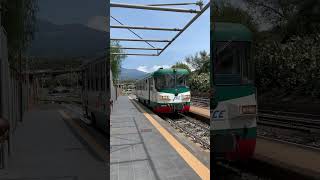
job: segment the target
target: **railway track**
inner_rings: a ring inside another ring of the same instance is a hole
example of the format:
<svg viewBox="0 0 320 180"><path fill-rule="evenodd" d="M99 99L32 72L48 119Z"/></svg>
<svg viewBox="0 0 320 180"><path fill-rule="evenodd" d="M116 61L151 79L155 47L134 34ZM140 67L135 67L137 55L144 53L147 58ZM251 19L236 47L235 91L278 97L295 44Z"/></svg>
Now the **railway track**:
<svg viewBox="0 0 320 180"><path fill-rule="evenodd" d="M302 113L290 112L279 111L263 110L263 109L258 111L258 119L257 123L261 125L290 129L308 132L319 131L320 131L320 115ZM191 100L194 106L200 107L203 108L208 108L210 103L209 104L210 100L208 98L200 97L192 97Z"/></svg>
<svg viewBox="0 0 320 180"><path fill-rule="evenodd" d="M320 131L320 116L318 115L309 114L297 113L288 112L276 111L272 111L260 110L258 116L259 118L257 122L259 124L267 126L271 126L289 129L304 131L312 132L315 131Z"/></svg>
<svg viewBox="0 0 320 180"><path fill-rule="evenodd" d="M195 143L199 143L204 149L209 149L210 151L210 126L195 119L187 116L183 114L179 114L175 116L177 117L170 117L166 116L162 118L166 120L166 121L170 123L174 128L187 135L188 137L192 138Z"/></svg>
<svg viewBox="0 0 320 180"><path fill-rule="evenodd" d="M192 106L193 105L198 107L209 108L210 104L210 100L209 98L201 97L191 97Z"/></svg>

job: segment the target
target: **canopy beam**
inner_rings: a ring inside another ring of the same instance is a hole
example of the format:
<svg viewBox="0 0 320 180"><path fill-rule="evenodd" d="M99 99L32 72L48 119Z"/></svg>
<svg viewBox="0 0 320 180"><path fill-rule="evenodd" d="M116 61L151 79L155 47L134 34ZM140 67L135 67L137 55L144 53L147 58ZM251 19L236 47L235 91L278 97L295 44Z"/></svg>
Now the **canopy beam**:
<svg viewBox="0 0 320 180"><path fill-rule="evenodd" d="M167 31L180 31L183 29L175 28L169 28L155 27L151 27L135 26L122 26L112 25L109 27L113 28L124 29L132 29L147 30L152 30Z"/></svg>
<svg viewBox="0 0 320 180"><path fill-rule="evenodd" d="M123 8L140 9L150 10L161 11L177 12L182 13L199 13L200 11L192 9L188 9L172 8L160 7L156 6L140 5L133 4L117 3L110 3L110 6L113 7Z"/></svg>
<svg viewBox="0 0 320 180"><path fill-rule="evenodd" d="M170 40L163 40L149 39L137 39L123 38L112 38L109 40L120 41L141 41L146 42L144 41L151 42L170 42Z"/></svg>

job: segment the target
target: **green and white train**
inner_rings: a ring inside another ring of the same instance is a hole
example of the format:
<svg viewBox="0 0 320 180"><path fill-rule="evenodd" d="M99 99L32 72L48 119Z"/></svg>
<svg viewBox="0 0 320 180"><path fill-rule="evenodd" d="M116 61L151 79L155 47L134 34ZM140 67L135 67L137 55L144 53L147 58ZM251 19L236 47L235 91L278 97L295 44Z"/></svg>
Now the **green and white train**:
<svg viewBox="0 0 320 180"><path fill-rule="evenodd" d="M212 34L212 42L211 51L214 56L211 65L211 76L212 81L211 86L213 93L211 100L211 141L214 153L216 159L233 160L245 160L249 158L254 154L256 142L257 100L256 95L256 88L254 82L254 64L251 60L251 50L252 34L248 28L241 24L229 23L215 23Z"/></svg>
<svg viewBox="0 0 320 180"><path fill-rule="evenodd" d="M136 82L136 95L139 101L149 107L155 112L160 113L167 113L182 112L180 113L188 112L190 108L190 90L186 83L187 78L189 73L186 69L179 69L173 68L165 69L161 68L156 71L147 75L147 76L140 80Z"/></svg>
<svg viewBox="0 0 320 180"><path fill-rule="evenodd" d="M108 68L106 56L97 58L86 63L82 66L82 105L85 116L90 119L93 126L105 132L109 132L110 116L110 100L113 99L112 88L113 87L111 73L109 75L107 74Z"/></svg>

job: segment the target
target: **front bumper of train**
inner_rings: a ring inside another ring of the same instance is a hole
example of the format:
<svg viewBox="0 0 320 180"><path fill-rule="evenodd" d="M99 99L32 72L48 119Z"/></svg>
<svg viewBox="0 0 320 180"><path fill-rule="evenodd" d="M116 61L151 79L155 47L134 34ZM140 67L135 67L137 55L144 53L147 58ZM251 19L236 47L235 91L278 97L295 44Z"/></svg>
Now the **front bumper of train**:
<svg viewBox="0 0 320 180"><path fill-rule="evenodd" d="M190 103L184 103L180 104L164 104L158 105L153 108L154 112L159 113L171 113L178 112L182 113L189 112L190 108Z"/></svg>
<svg viewBox="0 0 320 180"><path fill-rule="evenodd" d="M254 131L250 136L244 135L243 136L244 131L248 131L244 129L238 130L238 133L234 133L216 134L211 137L213 149L214 149L215 153L218 157L215 157L218 159L229 160L233 161L238 160L246 160L252 157L254 154L256 143L256 137L255 132L256 128L252 128L254 129L250 131Z"/></svg>

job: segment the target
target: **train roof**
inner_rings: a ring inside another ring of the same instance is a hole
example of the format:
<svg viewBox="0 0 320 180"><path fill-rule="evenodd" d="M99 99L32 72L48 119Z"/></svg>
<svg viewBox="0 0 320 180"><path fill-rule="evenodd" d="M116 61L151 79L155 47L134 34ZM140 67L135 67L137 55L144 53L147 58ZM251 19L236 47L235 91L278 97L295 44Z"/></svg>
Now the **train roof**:
<svg viewBox="0 0 320 180"><path fill-rule="evenodd" d="M167 74L175 74L173 73L184 75L188 75L189 73L189 71L185 69L175 68L171 68L163 69L161 68L153 72L148 74L144 77L141 79L145 79L148 78L152 76L153 77L155 77Z"/></svg>
<svg viewBox="0 0 320 180"><path fill-rule="evenodd" d="M230 23L219 22L215 23L215 35L216 41L226 41L230 40L235 41L252 41L252 34L250 30L245 26L241 24L237 23Z"/></svg>

